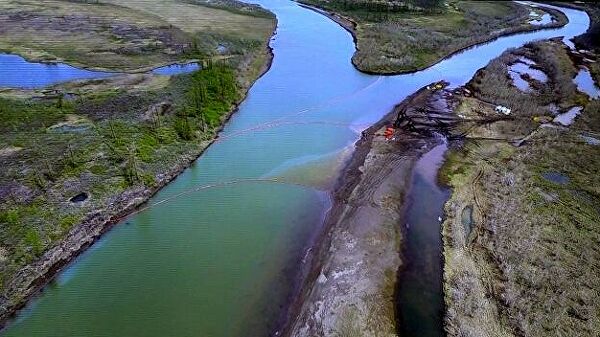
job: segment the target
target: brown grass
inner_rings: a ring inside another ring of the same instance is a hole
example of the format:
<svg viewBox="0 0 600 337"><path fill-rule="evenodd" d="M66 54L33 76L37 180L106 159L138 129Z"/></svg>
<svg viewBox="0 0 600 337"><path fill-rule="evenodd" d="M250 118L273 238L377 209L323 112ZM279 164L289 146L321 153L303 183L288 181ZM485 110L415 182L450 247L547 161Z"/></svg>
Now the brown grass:
<svg viewBox="0 0 600 337"><path fill-rule="evenodd" d="M548 89L555 94L554 102L567 107L575 101L587 105L583 114L570 129L542 128L520 147L497 141L471 141L451 152L441 173L453 188L453 195L446 205L447 219L444 224L445 296L447 306L446 325L449 336L594 336L600 329L600 197L600 147L584 143L579 136L580 128L598 133L600 113L596 102L577 101L578 94L570 91L573 67L553 42L538 42L495 59L480 75L481 83L471 83L481 89L477 96L494 103L508 92L499 73L514 54L523 54L537 61L550 78ZM462 211L468 206L473 207L474 229L469 233L461 220ZM566 184L553 183L542 176L548 172L557 172L569 178ZM545 99L530 93L530 102L547 103ZM494 79L499 80L496 93L489 87ZM522 115L528 112L524 109L516 111ZM529 106L523 101L519 108ZM496 130L500 136L503 130Z"/></svg>
<svg viewBox="0 0 600 337"><path fill-rule="evenodd" d="M337 12L352 19L358 23L356 31L357 39L357 51L353 57L353 63L362 71L378 73L394 73L412 71L426 67L455 52L469 46L489 40L504 34L535 29L527 23L529 9L518 4L507 2L477 1L451 1L449 7L441 11L386 11L345 5L356 1L335 0L331 1L317 0L304 0L303 2ZM553 12L563 25L566 19L562 14Z"/></svg>
<svg viewBox="0 0 600 337"><path fill-rule="evenodd" d="M141 0L113 1L109 0L91 4L82 2L51 0L41 2L30 0L5 0L0 3L0 22L4 22L0 31L0 50L20 54L29 59L62 61L81 66L117 70L130 70L161 65L196 57L199 52L206 55L214 55L219 44L226 46L228 54L242 54L263 45L271 34L275 23L273 15L252 6L232 5L223 2L218 9L215 5L208 6L199 0L194 3L175 1L153 1Z"/></svg>

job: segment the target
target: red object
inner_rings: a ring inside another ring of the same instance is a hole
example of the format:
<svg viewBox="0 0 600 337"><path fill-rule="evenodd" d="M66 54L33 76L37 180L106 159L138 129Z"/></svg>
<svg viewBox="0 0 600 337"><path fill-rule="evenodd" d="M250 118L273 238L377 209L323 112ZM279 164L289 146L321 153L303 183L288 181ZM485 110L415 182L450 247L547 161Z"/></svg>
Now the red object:
<svg viewBox="0 0 600 337"><path fill-rule="evenodd" d="M384 137L385 136L387 140L391 139L391 136L392 138L394 132L394 128L390 127L387 127L384 133Z"/></svg>

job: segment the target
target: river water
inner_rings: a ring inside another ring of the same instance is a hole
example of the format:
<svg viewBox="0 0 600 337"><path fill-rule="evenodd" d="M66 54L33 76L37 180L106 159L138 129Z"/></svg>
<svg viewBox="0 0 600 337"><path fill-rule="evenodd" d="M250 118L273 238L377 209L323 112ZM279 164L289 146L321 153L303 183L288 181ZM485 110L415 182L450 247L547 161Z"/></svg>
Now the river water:
<svg viewBox="0 0 600 337"><path fill-rule="evenodd" d="M450 191L438 185L438 170L443 162L448 145L444 143L437 146L422 156L416 164L413 173L411 187L406 199L407 205L404 222L406 235L403 250L405 264L400 273L397 286L396 305L400 326L398 330L400 336L430 337L439 336L444 336L443 329L444 304L442 280L443 276L442 243L440 224L444 216L444 204L450 195Z"/></svg>
<svg viewBox="0 0 600 337"><path fill-rule="evenodd" d="M225 128L220 141L216 142L187 170L152 199L151 204L194 187L246 178L279 178L277 183L251 181L203 190L143 211L124 220L75 261L20 313L4 332L3 336L179 336L267 336L286 304L306 250L318 232L330 203L329 192L362 129L381 118L397 103L420 87L443 78L455 86L465 83L476 71L507 48L519 46L531 40L560 36L572 37L586 30L590 21L583 12L564 9L571 22L564 28L507 37L466 51L418 73L386 77L365 75L355 70L350 62L354 48L351 36L328 18L284 0L259 0L260 4L278 16L277 34L271 41L275 56L272 67L251 89L247 98ZM437 221L438 212L424 212L425 222ZM433 324L425 318L415 324Z"/></svg>

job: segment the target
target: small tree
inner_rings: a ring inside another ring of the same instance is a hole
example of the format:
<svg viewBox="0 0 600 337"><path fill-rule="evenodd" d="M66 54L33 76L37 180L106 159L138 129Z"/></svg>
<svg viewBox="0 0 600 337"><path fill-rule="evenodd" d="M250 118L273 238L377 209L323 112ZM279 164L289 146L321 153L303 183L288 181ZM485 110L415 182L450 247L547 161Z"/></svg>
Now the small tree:
<svg viewBox="0 0 600 337"><path fill-rule="evenodd" d="M183 108L181 111L181 116L177 117L174 122L174 128L178 136L182 139L188 141L194 139L194 131L189 121L187 110L187 108Z"/></svg>
<svg viewBox="0 0 600 337"><path fill-rule="evenodd" d="M124 176L126 181L130 186L133 185L140 180L140 176L138 168L137 159L136 148L134 143L131 143L127 150L128 151L127 156L127 160L124 167Z"/></svg>

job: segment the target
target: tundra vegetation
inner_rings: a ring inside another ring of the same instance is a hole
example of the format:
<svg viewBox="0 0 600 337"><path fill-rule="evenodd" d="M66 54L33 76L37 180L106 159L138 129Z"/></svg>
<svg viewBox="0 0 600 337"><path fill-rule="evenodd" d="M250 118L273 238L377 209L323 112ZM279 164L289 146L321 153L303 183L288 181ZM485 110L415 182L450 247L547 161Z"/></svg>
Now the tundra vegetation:
<svg viewBox="0 0 600 337"><path fill-rule="evenodd" d="M230 57L262 44L264 37L271 34L273 23L273 15L257 6L241 5L233 1L184 1L170 0L158 2L133 0L119 1L70 1L50 0L41 2L29 0L2 0L0 4L0 50L21 55L28 59L42 61L61 61L85 67L124 71L129 71L218 54L222 57Z"/></svg>
<svg viewBox="0 0 600 337"><path fill-rule="evenodd" d="M62 60L87 66L122 70L152 67L166 62L199 59L203 68L193 73L169 77L150 74L126 74L99 80L75 81L37 90L4 89L0 93L0 232L0 321L6 317L6 309L21 303L26 295L18 279L19 271L34 262L42 260L45 252L56 246L80 224L99 217L106 220L121 213L128 200L145 198L193 161L213 139L222 124L245 94L250 85L268 66L270 54L266 46L275 26L275 16L257 7L230 1L181 1L119 1L114 4L105 1L0 1L0 18L12 24L0 26L0 48L38 59Z"/></svg>
<svg viewBox="0 0 600 337"><path fill-rule="evenodd" d="M531 43L519 49L509 50L480 70L467 86L474 97L459 97L455 112L466 121L456 132L465 137L462 144L455 143L439 176L454 189L446 208L447 218L443 225L445 268L444 287L447 310L445 321L449 336L531 336L556 335L591 336L600 331L600 150L600 103L577 91L572 81L577 69L572 63L571 52L559 40ZM546 73L549 79L545 83L527 77L532 89L524 92L514 86L508 74L509 67L524 57L536 62L532 66ZM512 114L494 122L472 125L469 120L493 116L497 103L512 108ZM557 113L566 111L579 105L584 109L571 125L565 126L552 122Z"/></svg>
<svg viewBox="0 0 600 337"><path fill-rule="evenodd" d="M359 70L374 73L393 73L408 72L424 68L433 64L445 57L464 48L507 34L540 28L529 23L531 7L509 2L481 1L446 1L426 0L392 1L336 0L301 0L302 3L316 6L335 13L355 23L354 34L357 41L357 50L353 57L352 61ZM566 24L566 17L558 11L551 11L555 21L546 26L557 26Z"/></svg>

